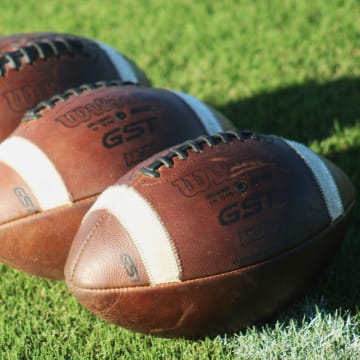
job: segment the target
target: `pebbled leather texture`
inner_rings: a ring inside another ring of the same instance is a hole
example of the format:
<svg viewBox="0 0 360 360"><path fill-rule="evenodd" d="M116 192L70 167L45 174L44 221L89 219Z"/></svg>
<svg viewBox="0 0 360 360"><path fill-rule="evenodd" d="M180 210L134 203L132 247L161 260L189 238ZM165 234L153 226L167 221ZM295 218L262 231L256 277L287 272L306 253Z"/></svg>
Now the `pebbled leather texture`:
<svg viewBox="0 0 360 360"><path fill-rule="evenodd" d="M49 101L31 119L22 122L10 137L0 145L0 170L7 177L0 177L0 260L13 267L39 276L59 279L63 279L63 269L67 253L84 212L82 208L77 211L77 204L87 199L95 197L138 163L154 153L186 139L202 134L204 130L203 124L194 112L180 99L170 91L129 85L122 86L115 82L97 84L76 89ZM27 146L35 147L51 163L62 180L71 202L64 207L46 209L42 208L37 194L26 179L8 164L1 161L2 157L9 158L15 157L20 166L26 163L28 170L27 174L36 181L45 183L37 191L46 191L47 196L56 198L59 191L50 180L46 181L45 171L34 158L28 159L28 154L20 149L4 155L4 150L15 138L20 145L25 140ZM42 220L48 217L47 213L51 214L51 224Z"/></svg>
<svg viewBox="0 0 360 360"><path fill-rule="evenodd" d="M84 83L92 83L98 81L122 80L108 56L96 42L90 39L74 35L54 33L31 33L8 36L0 39L0 110L1 114L0 127L0 141L6 138L19 124L26 111L30 109L40 102L47 99L56 94L70 88L79 86ZM139 84L150 87L150 82L143 71L133 62L128 59L139 79Z"/></svg>
<svg viewBox="0 0 360 360"><path fill-rule="evenodd" d="M269 316L303 290L306 286L331 258L345 234L347 217L355 199L354 187L344 173L329 161L324 162L333 176L340 193L345 211L338 219L332 221L316 180L304 161L280 138L269 136L253 136L248 133L240 138L229 132L228 138L223 135L207 137L180 145L156 155L145 161L119 179L114 186L132 188L146 200L165 227L181 262L180 281L136 286L122 269L121 262L109 264L105 257L103 267L98 265L107 247L117 248L117 258L124 250L131 253L135 268L144 269L143 260L126 246L129 241L128 224L112 227L110 237L104 235L110 231L106 222L99 224L98 219L112 214L111 202L108 209L96 209L94 213L88 213L72 245L65 269L65 275L68 286L80 303L91 311L108 321L135 331L170 337L177 336L193 337L212 335L239 329ZM147 238L132 240L151 244L156 242L150 231ZM133 223L143 227L144 220L139 217ZM123 204L130 208L132 203ZM116 204L120 199L114 198Z"/></svg>
<svg viewBox="0 0 360 360"><path fill-rule="evenodd" d="M71 291L80 303L102 319L134 331L165 337L202 338L206 336L214 336L239 330L265 320L302 293L335 252L345 232L347 219L341 218L338 222L315 237L305 242L296 248L260 263L222 274L174 284L167 284L155 287L148 286L104 289L82 288L72 284Z"/></svg>
<svg viewBox="0 0 360 360"><path fill-rule="evenodd" d="M8 222L0 225L0 261L5 264L30 274L52 279L62 279L64 265L72 238L72 234L76 233L83 217L95 200L95 197L90 197L71 206L66 206L51 210L30 215L17 220Z"/></svg>

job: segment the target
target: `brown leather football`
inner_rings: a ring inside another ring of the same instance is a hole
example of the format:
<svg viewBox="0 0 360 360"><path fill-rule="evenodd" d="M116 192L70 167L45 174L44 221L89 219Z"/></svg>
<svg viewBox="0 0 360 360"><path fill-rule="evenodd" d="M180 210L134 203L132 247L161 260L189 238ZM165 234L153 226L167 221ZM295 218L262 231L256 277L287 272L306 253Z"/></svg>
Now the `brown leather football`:
<svg viewBox="0 0 360 360"><path fill-rule="evenodd" d="M354 203L355 195L354 187L344 173L330 161L318 156L302 144L274 136L266 136L245 131L220 133L212 136L203 136L163 152L135 167L101 195L84 218L70 250L65 270L65 276L68 287L82 305L103 319L134 331L169 337L179 336L199 337L237 330L269 316L305 288L334 252L344 235L348 214Z"/></svg>
<svg viewBox="0 0 360 360"><path fill-rule="evenodd" d="M99 193L109 186L135 165L155 153L172 145L203 133L212 133L226 129L232 129L233 125L214 110L190 95L168 90L133 86L122 86L115 82L105 83L68 90L64 94L55 96L49 101L41 103L33 110L28 112L24 120L8 139L0 144L0 240L0 261L21 270L44 277L59 279L64 278L64 266L68 250L82 218Z"/></svg>
<svg viewBox="0 0 360 360"><path fill-rule="evenodd" d="M120 80L126 82L148 86L150 83L143 71L133 62L125 56L116 51L113 47L97 41L74 35L55 33L26 33L24 34L17 34L0 38L0 141L6 138L16 127L20 122L25 112L35 106L39 102L49 98L57 93L62 92L69 88L98 81Z"/></svg>
<svg viewBox="0 0 360 360"><path fill-rule="evenodd" d="M34 41L46 40L53 39L57 37L66 35L73 36L69 34L64 34L53 32L33 32L31 33L22 33L12 34L0 37L0 53L4 52L15 51L21 46L26 46L29 42Z"/></svg>

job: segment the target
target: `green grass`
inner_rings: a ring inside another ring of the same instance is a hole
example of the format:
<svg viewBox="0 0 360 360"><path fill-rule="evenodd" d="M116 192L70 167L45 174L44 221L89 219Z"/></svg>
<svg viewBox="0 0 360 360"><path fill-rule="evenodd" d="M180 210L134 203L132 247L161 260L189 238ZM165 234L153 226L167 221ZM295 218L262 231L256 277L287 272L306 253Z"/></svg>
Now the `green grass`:
<svg viewBox="0 0 360 360"><path fill-rule="evenodd" d="M239 0L197 1L132 1L128 0L80 1L36 1L2 0L0 15L0 35L23 32L49 30L79 34L99 39L116 47L133 59L145 70L155 86L179 89L194 95L218 108L240 127L280 135L303 142L334 161L347 173L357 187L360 183L360 4L358 0L269 1ZM0 359L282 359L360 359L360 310L360 204L352 212L350 227L343 245L330 265L313 283L305 295L265 323L255 325L236 334L196 341L163 339L131 333L99 320L78 305L63 283L42 280L0 265Z"/></svg>

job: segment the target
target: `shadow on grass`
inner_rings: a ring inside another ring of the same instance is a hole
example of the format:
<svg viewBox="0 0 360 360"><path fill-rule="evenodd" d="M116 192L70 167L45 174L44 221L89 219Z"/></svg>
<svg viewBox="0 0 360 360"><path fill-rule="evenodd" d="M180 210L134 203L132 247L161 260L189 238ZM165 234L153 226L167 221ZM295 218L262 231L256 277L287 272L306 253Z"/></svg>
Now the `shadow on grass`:
<svg viewBox="0 0 360 360"><path fill-rule="evenodd" d="M314 292L323 295L328 308L334 310L341 308L355 313L360 306L360 202L359 195L360 173L360 146L356 146L346 151L331 153L331 160L340 166L348 175L357 189L357 197L355 205L350 215L348 231L342 245L327 269L320 277L319 281L315 286Z"/></svg>
<svg viewBox="0 0 360 360"><path fill-rule="evenodd" d="M218 109L231 119L240 128L249 128L260 132L276 134L292 139L307 143L313 140L321 140L332 134L335 120L343 126L349 126L354 125L356 121L360 121L360 78L342 78L337 80L325 83L308 82L302 85L289 87L266 93L262 93L253 97L226 104ZM324 296L327 304L333 309L343 307L349 310L355 310L360 304L360 200L358 200L352 212L347 236L341 248L331 264L318 280L314 279L315 286L309 290L310 293ZM328 157L344 171L358 189L360 182L360 145L341 152L334 152Z"/></svg>
<svg viewBox="0 0 360 360"><path fill-rule="evenodd" d="M358 189L357 199L355 205L350 214L349 226L345 237L341 245L335 255L330 260L327 266L322 269L313 279L309 286L304 290L303 294L292 300L288 305L276 312L273 316L261 323L255 324L255 328L259 331L265 328L273 330L280 324L282 327L286 327L290 324L295 324L299 329L304 324L310 324L319 311L325 316L330 315L334 318L341 316L344 320L348 316L359 316L360 304L360 201L359 196L360 191L359 187L360 181L360 145L346 151L334 153L331 156L332 160L338 164L349 176ZM239 333L244 334L246 329Z"/></svg>
<svg viewBox="0 0 360 360"><path fill-rule="evenodd" d="M360 78L342 78L337 80L325 83L309 82L303 85L289 87L266 93L262 93L250 98L229 103L217 108L240 128L245 128L268 134L275 134L305 143L326 138L334 133L334 124L337 120L341 127L350 127L360 120ZM345 151L333 152L328 157L347 174L358 190L357 202L350 216L349 228L346 237L337 253L326 268L315 278L303 295L297 298L267 321L256 325L259 330L264 326L275 328L277 320L286 327L291 321L297 324L304 322L310 322L315 315L317 308L328 314L348 314L355 316L360 308L360 201L359 197L360 189L360 146L358 145Z"/></svg>
<svg viewBox="0 0 360 360"><path fill-rule="evenodd" d="M276 134L292 139L307 143L313 140L321 140L332 134L335 119L339 122L342 127L354 125L356 121L360 121L360 78L342 78L337 80L325 83L309 82L302 85L289 87L266 93L262 93L253 97L229 103L218 109L231 119L240 128L249 128L260 132ZM360 306L360 200L359 199L352 212L347 236L341 248L328 268L320 278L321 284L317 283L311 292L323 293L327 304L333 308L340 307L345 307L350 310ZM329 158L346 173L360 192L360 145L343 151L330 153Z"/></svg>
<svg viewBox="0 0 360 360"><path fill-rule="evenodd" d="M301 85L284 88L271 92L264 92L250 98L228 103L217 108L240 128L245 128L268 134L276 134L306 143L315 139L320 140L329 136L336 120L343 126L352 125L356 119L360 120L360 78L343 78L325 83L309 82Z"/></svg>

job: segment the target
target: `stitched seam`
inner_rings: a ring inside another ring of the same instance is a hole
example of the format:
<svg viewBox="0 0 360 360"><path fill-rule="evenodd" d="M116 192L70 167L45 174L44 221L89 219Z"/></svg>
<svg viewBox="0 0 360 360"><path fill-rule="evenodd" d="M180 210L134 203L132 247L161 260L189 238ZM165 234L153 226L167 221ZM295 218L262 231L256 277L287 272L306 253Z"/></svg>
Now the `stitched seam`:
<svg viewBox="0 0 360 360"><path fill-rule="evenodd" d="M168 153L162 156L160 156L154 161L148 165L143 167L139 170L143 175L158 179L160 176L159 169L164 166L171 169L174 165L173 158L176 158L184 160L188 160L188 152L192 151L196 153L201 153L206 145L211 148L215 148L220 144L230 144L234 141L237 140L241 142L245 142L249 140L263 141L263 136L250 131L242 130L244 131L229 131L218 133L211 135L203 135L194 140L187 141L177 147L169 149Z"/></svg>
<svg viewBox="0 0 360 360"><path fill-rule="evenodd" d="M325 206L328 216L329 217L331 222L333 222L329 205L327 201L325 191L326 191L321 185L321 183L316 175L316 174L312 166L310 161L300 152L295 147L291 146L287 143L287 144L292 151L298 156L304 164L308 170L317 188ZM336 188L337 188L336 182L335 184ZM332 176L331 173L330 176Z"/></svg>
<svg viewBox="0 0 360 360"><path fill-rule="evenodd" d="M83 203L94 198L95 201L96 197L97 196L92 196L75 202L75 204L78 204ZM13 261L14 259L18 259L13 257L12 258L0 256L0 258L4 263L8 262L8 263ZM32 264L34 259L33 257L32 257L21 257L21 258L22 261L26 260L28 261L29 259ZM11 223L12 224L16 222L20 222L24 220L25 218L21 218L23 219L18 219L14 221L2 224L1 225L1 226L6 224L6 225ZM47 266L51 265L51 263L40 263L43 265ZM29 216L41 215L45 212L41 213L37 213ZM27 220L29 218L27 217L26 217ZM65 208L65 205L64 207L61 208ZM60 208L55 208L58 209Z"/></svg>
<svg viewBox="0 0 360 360"><path fill-rule="evenodd" d="M39 119L44 115L43 112L45 110L49 110L55 107L58 102L68 100L72 96L78 96L87 91L88 91L103 87L110 87L117 86L128 85L128 83L116 80L111 81L102 81L96 82L92 84L84 84L77 87L71 88L66 90L65 92L54 95L49 100L40 102L37 106L32 109L27 111L21 121L26 122L33 120Z"/></svg>
<svg viewBox="0 0 360 360"><path fill-rule="evenodd" d="M105 219L109 216L109 212L104 212L98 219L95 224L91 229L91 230L87 236L86 236L85 240L81 246L81 247L75 259L74 264L72 268L70 279L69 281L72 285L72 287L74 287L73 282L74 284L74 275L80 259L89 241L91 240L95 233L97 229Z"/></svg>
<svg viewBox="0 0 360 360"><path fill-rule="evenodd" d="M80 55L86 56L89 54L85 50L84 40L68 37L58 37L60 38L49 39L45 39L37 41L30 41L25 45L16 48L16 50L2 53L0 57L0 76L4 77L10 69L19 70L22 66L31 65L34 61L41 60L45 61L50 58L63 56L64 55L71 55L69 56Z"/></svg>
<svg viewBox="0 0 360 360"><path fill-rule="evenodd" d="M174 254L179 273L181 274L183 270L181 261L178 250L174 241L170 235L161 217L158 213L154 207L148 200L144 198L144 199L146 203L154 214L156 218L163 228L166 233L166 236L169 241L172 252ZM135 242L134 243L139 252L144 263L144 266L146 270L149 280L152 284L153 280L149 264L147 261L146 257L141 250L141 248L138 248Z"/></svg>
<svg viewBox="0 0 360 360"><path fill-rule="evenodd" d="M246 269L248 270L276 259L289 253L290 253L300 246L300 247L305 245L311 242L329 232L334 225L340 223L344 219L351 209L355 202L354 200L349 206L345 214L337 219L331 228L327 228L321 232L317 235L303 242L298 246L293 247L282 252L271 258L265 259L259 263L250 265L223 273L219 274L211 275L195 279L186 280L179 283L167 283L156 285L156 288L165 287L179 286L179 284L188 284L195 283L200 280L208 280L212 279L221 278L238 272ZM107 292L112 293L124 291L130 291L134 289L144 289L155 288L155 286L143 285L127 287L99 288L86 288L75 286L71 287L83 291L91 291L99 293L105 293Z"/></svg>
<svg viewBox="0 0 360 360"><path fill-rule="evenodd" d="M180 175L178 174L183 174L186 169L191 168L192 165L197 162L197 159L193 158L192 159L186 158L186 163L182 164L181 163L182 167L178 169L174 168L173 172L167 177L160 177L156 179L158 181L154 182L148 182L140 183L140 186L145 187L152 187L161 185L162 183L166 183L171 182L175 177L175 179ZM212 148L211 151L212 151L211 156L215 156L223 150L219 147L215 147L217 148ZM134 183L135 185L135 182L139 180L140 179L135 179ZM233 143L230 143L229 146L233 145Z"/></svg>
<svg viewBox="0 0 360 360"><path fill-rule="evenodd" d="M0 223L0 227L10 224L12 225L22 221L37 217L37 216L42 215L47 212L52 212L56 210L64 208L68 208L74 205L77 205L88 201L93 199L95 200L98 196L100 194L95 194L97 195L92 195L88 197L83 198L79 200L74 201L71 205L64 205L50 209L43 211L39 211L35 213L24 216L21 218L19 218L5 222L1 224Z"/></svg>

